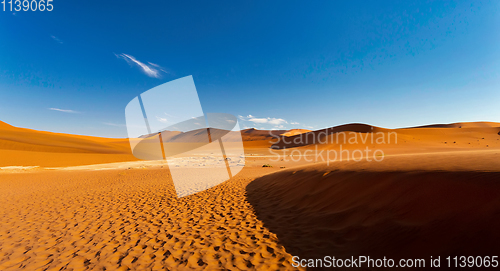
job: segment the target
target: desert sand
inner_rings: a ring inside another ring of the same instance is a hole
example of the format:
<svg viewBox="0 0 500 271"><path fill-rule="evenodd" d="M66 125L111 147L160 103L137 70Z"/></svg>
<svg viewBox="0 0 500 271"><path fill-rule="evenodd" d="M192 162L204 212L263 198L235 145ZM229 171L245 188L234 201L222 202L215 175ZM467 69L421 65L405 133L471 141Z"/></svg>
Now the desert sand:
<svg viewBox="0 0 500 271"><path fill-rule="evenodd" d="M331 164L322 163L288 169L256 179L247 186L248 200L254 206L258 218L275 234L291 254L306 258L321 258L328 254L341 258L368 256L375 258L389 257L395 259L402 259L459 256L465 255L472 256L499 255L500 251L499 242L500 215L500 150L390 156L378 163L348 161Z"/></svg>
<svg viewBox="0 0 500 271"><path fill-rule="evenodd" d="M128 139L115 139L63 134L47 132L15 127L0 121L0 166L39 166L44 167L59 166L70 166L128 161L138 160L131 153Z"/></svg>
<svg viewBox="0 0 500 271"><path fill-rule="evenodd" d="M127 139L113 139L50 133L14 127L0 121L0 270L158 270L225 269L292 270L292 255L304 258L321 258L325 256L347 257L361 255L376 257L409 258L456 255L488 256L499 255L500 201L500 123L465 123L397 129L386 129L363 124L349 124L318 131L298 130L272 132L252 129L242 131L246 160L246 167L230 180L202 192L182 198L176 197L168 166L164 161L140 161L132 156ZM384 151L383 162L340 160L326 162L286 152L292 150L336 150L342 145L332 139L326 144L318 144L317 139L334 138L340 132L350 133L350 137L364 136L370 133L397 133L397 142L382 144L355 142L342 146L350 150L367 147L379 148Z"/></svg>

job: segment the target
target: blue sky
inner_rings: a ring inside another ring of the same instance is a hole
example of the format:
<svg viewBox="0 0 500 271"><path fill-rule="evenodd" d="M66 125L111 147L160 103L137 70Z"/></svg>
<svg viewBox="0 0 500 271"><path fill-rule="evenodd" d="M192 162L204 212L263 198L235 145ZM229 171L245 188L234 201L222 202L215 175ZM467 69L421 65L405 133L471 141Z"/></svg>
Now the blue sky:
<svg viewBox="0 0 500 271"><path fill-rule="evenodd" d="M55 0L53 12L0 12L0 120L21 127L67 133L115 137L126 137L124 110L128 102L142 92L169 81L189 75L193 76L204 112L228 113L241 117L239 126L263 128L304 128L317 129L353 122L359 122L390 128L464 121L500 121L500 1L450 1L411 3L407 1L264 1L259 2L243 1L65 1Z"/></svg>

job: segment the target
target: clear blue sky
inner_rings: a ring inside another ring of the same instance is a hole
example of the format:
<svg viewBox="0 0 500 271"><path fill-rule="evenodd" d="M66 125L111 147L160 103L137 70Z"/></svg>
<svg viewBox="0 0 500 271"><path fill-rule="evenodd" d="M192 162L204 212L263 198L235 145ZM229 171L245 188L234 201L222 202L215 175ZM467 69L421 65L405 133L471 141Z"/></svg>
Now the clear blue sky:
<svg viewBox="0 0 500 271"><path fill-rule="evenodd" d="M500 121L500 1L442 1L414 3L406 1L263 1L256 3L249 1L70 1L54 0L53 12L0 12L0 120L16 126L66 133L116 137L126 137L124 109L128 102L142 92L166 82L189 75L193 75L204 111L226 113L242 116L240 126L270 128L276 127L317 129L353 122L360 122L389 128L464 121Z"/></svg>

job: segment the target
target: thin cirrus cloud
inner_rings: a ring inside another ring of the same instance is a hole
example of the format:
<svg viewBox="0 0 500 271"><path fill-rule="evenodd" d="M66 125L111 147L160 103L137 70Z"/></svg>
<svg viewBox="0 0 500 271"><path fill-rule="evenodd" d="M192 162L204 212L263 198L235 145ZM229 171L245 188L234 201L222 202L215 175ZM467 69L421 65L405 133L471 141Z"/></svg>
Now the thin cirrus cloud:
<svg viewBox="0 0 500 271"><path fill-rule="evenodd" d="M124 124L119 124L107 122L105 122L101 123L109 126L122 127L126 127L126 125Z"/></svg>
<svg viewBox="0 0 500 271"><path fill-rule="evenodd" d="M168 122L166 118L161 118L163 117L156 116L156 118L159 122L163 123L167 123Z"/></svg>
<svg viewBox="0 0 500 271"><path fill-rule="evenodd" d="M161 78L161 74L164 73L168 73L164 68L157 64L150 62L144 63L138 60L134 57L130 55L122 53L123 54L114 54L117 58L125 60L129 65L139 67L143 73L150 77L157 78Z"/></svg>
<svg viewBox="0 0 500 271"><path fill-rule="evenodd" d="M55 36L51 35L50 37L55 41L60 44L64 44L62 43L64 42Z"/></svg>
<svg viewBox="0 0 500 271"><path fill-rule="evenodd" d="M48 108L49 110L62 112L67 113L80 113L80 112L73 110L66 109L52 108Z"/></svg>

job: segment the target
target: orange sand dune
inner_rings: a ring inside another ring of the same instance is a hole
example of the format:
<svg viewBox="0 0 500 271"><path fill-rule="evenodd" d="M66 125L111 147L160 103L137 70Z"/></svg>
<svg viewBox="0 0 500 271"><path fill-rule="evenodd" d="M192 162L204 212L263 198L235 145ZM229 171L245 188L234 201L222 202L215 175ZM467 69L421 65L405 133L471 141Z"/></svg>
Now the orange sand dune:
<svg viewBox="0 0 500 271"><path fill-rule="evenodd" d="M328 165L326 163L292 168L258 178L247 186L248 200L254 206L258 217L270 231L274 232L290 254L305 258L322 258L327 255L345 258L364 256L375 258L427 258L441 256L465 255L470 256L500 255L500 231L500 197L500 151L479 151L445 154L419 154L388 157L382 162L341 162Z"/></svg>
<svg viewBox="0 0 500 271"><path fill-rule="evenodd" d="M276 149L284 149L302 147L317 147L320 149L327 149L338 148L341 144L344 149L362 149L366 146L372 148L382 149L388 153L422 152L433 151L446 151L455 149L500 148L500 123L498 127L490 126L482 127L482 123L474 124L470 122L468 128L422 128L386 129L363 124L348 124L288 137L275 138L272 147Z"/></svg>
<svg viewBox="0 0 500 271"><path fill-rule="evenodd" d="M382 149L388 154L393 154L409 152L445 151L457 149L471 149L494 148L500 147L500 124L480 122L472 123L453 124L449 127L461 126L463 128L422 128L386 129L363 124L349 124L316 131L312 131L300 129L286 130L265 130L247 129L241 131L244 146L247 152L262 155L270 155L269 148L301 148L336 149L342 144L344 149L352 149L368 147ZM0 167L9 166L31 166L52 167L71 166L131 161L137 160L130 152L128 139L116 139L74 135L46 132L14 127L0 121ZM393 134L397 133L397 141L388 142L381 145L373 142L370 136L365 143L360 142L350 143L348 137L356 137L360 138L368 134L377 136L380 132L387 138L394 138ZM185 138L184 134L177 132L171 132L165 140L174 140L178 137Z"/></svg>
<svg viewBox="0 0 500 271"><path fill-rule="evenodd" d="M342 132L365 133L373 132L374 133L388 130L386 129L364 124L345 124L347 125L342 125L324 129L288 136L281 136L278 140L277 136L273 138L276 143L272 147L280 149L286 148L290 148L316 144L320 142L332 142L325 138L334 134Z"/></svg>
<svg viewBox="0 0 500 271"><path fill-rule="evenodd" d="M249 128L251 129L246 129L241 131L242 137L244 141L265 140L272 140L275 136L279 136L288 131L284 130L260 130L253 128Z"/></svg>
<svg viewBox="0 0 500 271"><path fill-rule="evenodd" d="M479 128L496 127L500 127L500 123L496 122L458 122L460 123L444 124L435 124L422 126L412 127L413 128Z"/></svg>
<svg viewBox="0 0 500 271"><path fill-rule="evenodd" d="M291 129L286 132L281 134L283 136L292 136L305 133L311 132L311 130L303 129Z"/></svg>
<svg viewBox="0 0 500 271"><path fill-rule="evenodd" d="M116 139L85 136L54 133L14 127L0 121L0 166L66 166L88 164L114 162L136 160L131 153L128 139Z"/></svg>
<svg viewBox="0 0 500 271"><path fill-rule="evenodd" d="M128 139L114 139L75 135L46 132L14 127L0 121L0 149L6 149L32 151L54 152L87 153L101 153L106 154L127 153Z"/></svg>

